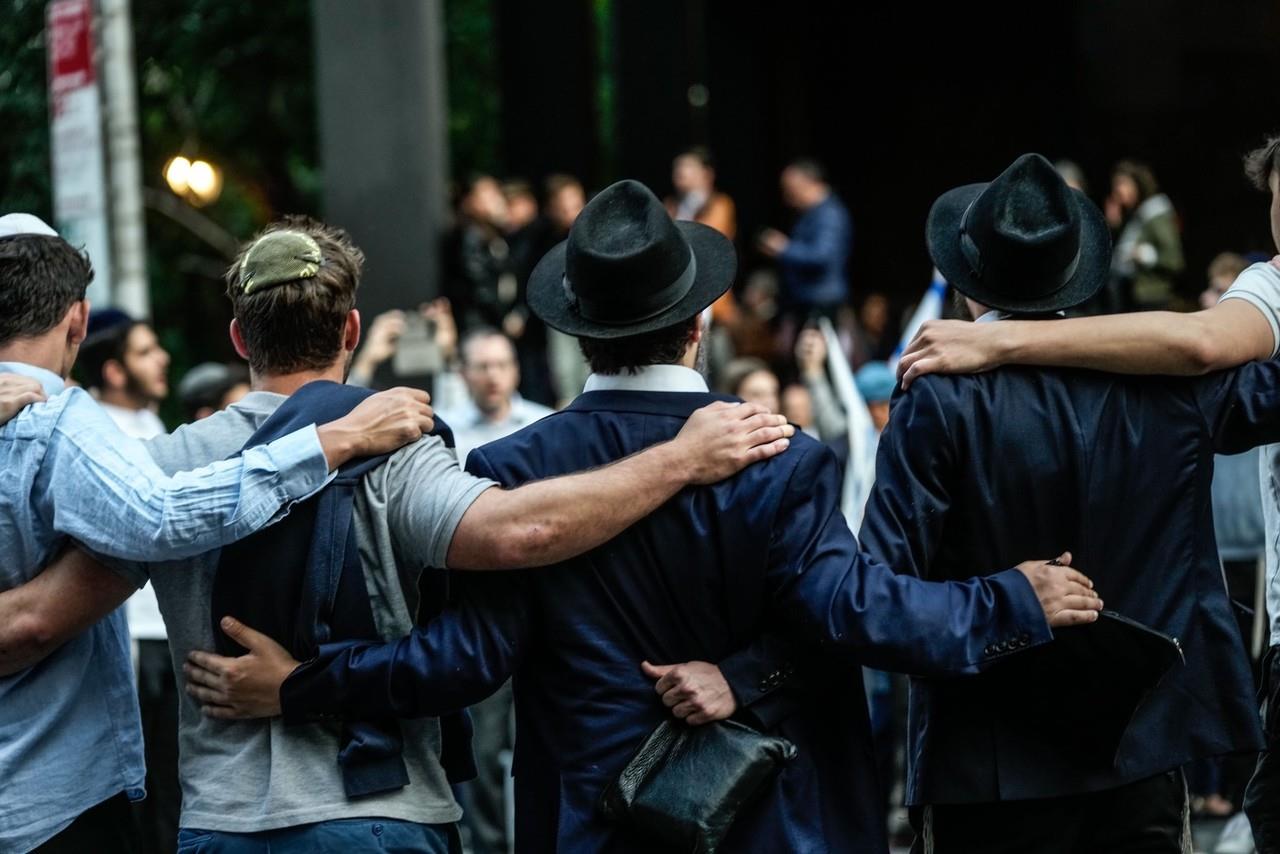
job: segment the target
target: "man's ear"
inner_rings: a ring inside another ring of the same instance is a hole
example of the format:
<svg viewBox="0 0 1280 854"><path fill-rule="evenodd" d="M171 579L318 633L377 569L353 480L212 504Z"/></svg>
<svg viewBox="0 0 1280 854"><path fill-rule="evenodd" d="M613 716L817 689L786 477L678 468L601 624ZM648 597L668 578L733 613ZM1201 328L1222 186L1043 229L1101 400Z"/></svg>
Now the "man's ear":
<svg viewBox="0 0 1280 854"><path fill-rule="evenodd" d="M128 384L128 375L122 363L115 359L109 359L103 363L101 371L103 383L106 389L124 389Z"/></svg>
<svg viewBox="0 0 1280 854"><path fill-rule="evenodd" d="M72 346L78 346L84 341L88 334L87 330L90 311L90 302L86 299L75 302L68 311L68 344Z"/></svg>
<svg viewBox="0 0 1280 854"><path fill-rule="evenodd" d="M349 353L354 353L360 342L362 330L360 312L356 309L352 309L347 316L344 329L343 342L343 350Z"/></svg>
<svg viewBox="0 0 1280 854"><path fill-rule="evenodd" d="M706 318L710 310L709 308L701 312L697 315L690 339L690 344L697 344L701 342L704 334Z"/></svg>
<svg viewBox="0 0 1280 854"><path fill-rule="evenodd" d="M249 354L240 328L237 320L233 318L229 327L229 334L234 348L241 359L249 361Z"/></svg>

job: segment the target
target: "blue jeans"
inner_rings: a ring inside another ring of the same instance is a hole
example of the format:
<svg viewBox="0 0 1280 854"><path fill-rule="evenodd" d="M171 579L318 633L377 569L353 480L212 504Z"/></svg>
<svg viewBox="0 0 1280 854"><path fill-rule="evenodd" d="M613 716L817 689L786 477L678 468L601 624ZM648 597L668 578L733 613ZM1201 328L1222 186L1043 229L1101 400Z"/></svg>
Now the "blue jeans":
<svg viewBox="0 0 1280 854"><path fill-rule="evenodd" d="M461 842L455 825L430 825L387 819L342 819L253 833L234 833L183 828L178 833L178 854L357 854L361 852L387 852L391 854L461 854Z"/></svg>

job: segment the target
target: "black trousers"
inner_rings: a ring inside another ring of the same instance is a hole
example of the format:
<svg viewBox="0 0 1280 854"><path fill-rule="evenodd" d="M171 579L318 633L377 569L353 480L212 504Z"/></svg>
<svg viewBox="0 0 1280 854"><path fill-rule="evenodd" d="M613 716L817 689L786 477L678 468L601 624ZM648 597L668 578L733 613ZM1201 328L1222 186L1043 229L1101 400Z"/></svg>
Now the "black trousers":
<svg viewBox="0 0 1280 854"><path fill-rule="evenodd" d="M912 824L917 834L912 854L1139 854L1191 854L1186 791L1181 771L1173 771L1107 791L1045 799L957 805L937 805L912 810Z"/></svg>
<svg viewBox="0 0 1280 854"><path fill-rule="evenodd" d="M137 678L147 772L146 781L147 797L133 806L139 833L141 854L172 854L176 845L181 798L178 770L178 730L179 696L167 642L162 640L139 640L138 645Z"/></svg>
<svg viewBox="0 0 1280 854"><path fill-rule="evenodd" d="M98 854L134 854L140 849L130 803L124 793L120 793L84 812L69 826L57 835L34 850L33 854L84 854L89 851Z"/></svg>
<svg viewBox="0 0 1280 854"><path fill-rule="evenodd" d="M1245 793L1244 808L1252 828L1257 854L1280 854L1280 710L1277 693L1280 689L1280 647L1271 646L1263 659L1259 691L1262 703L1266 744L1259 754L1256 769Z"/></svg>

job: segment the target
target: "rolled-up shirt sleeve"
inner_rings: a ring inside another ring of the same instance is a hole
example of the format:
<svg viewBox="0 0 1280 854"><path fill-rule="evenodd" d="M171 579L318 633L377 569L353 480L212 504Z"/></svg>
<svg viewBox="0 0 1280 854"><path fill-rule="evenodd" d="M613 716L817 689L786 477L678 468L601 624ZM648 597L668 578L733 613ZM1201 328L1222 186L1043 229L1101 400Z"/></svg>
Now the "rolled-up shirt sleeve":
<svg viewBox="0 0 1280 854"><path fill-rule="evenodd" d="M49 439L33 497L56 531L79 541L92 551L109 557L151 562L181 559L215 549L242 538L282 517L293 502L303 499L325 485L329 469L315 426L310 426L233 458L167 477L139 442L122 434L89 396L75 389Z"/></svg>
<svg viewBox="0 0 1280 854"><path fill-rule="evenodd" d="M1259 262L1248 267L1236 280L1221 299L1243 299L1259 310L1270 326L1273 336L1273 348L1271 359L1280 354L1280 270L1268 262Z"/></svg>

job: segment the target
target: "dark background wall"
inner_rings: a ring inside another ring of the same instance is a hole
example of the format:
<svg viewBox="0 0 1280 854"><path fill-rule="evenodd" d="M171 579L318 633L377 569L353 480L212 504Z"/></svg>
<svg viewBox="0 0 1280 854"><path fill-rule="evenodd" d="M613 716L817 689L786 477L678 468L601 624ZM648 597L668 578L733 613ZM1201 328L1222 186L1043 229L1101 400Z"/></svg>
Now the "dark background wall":
<svg viewBox="0 0 1280 854"><path fill-rule="evenodd" d="M761 226L788 222L777 197L776 174L789 157L809 154L825 162L855 218L856 242L852 265L855 292L885 290L903 302L913 300L927 283L930 268L921 237L931 200L951 185L990 179L1022 151L1074 159L1084 167L1098 202L1107 194L1110 164L1124 156L1148 160L1182 216L1188 260L1184 291L1201 289L1204 267L1219 250L1270 250L1265 197L1251 190L1241 175L1240 156L1280 127L1280 73L1274 51L1280 40L1280 5L1268 0L1136 0L1023 4L876 4L796 2L757 5L715 0L551 4L571 10L544 21L513 0L497 4L504 66L505 147L512 169L536 178L551 170L570 169L597 183L622 175L642 179L660 193L668 192L670 156L688 143L708 143L718 159L720 184L737 199L749 265L751 236ZM595 23L613 42L610 69L617 86L614 125L602 128L590 107L597 82ZM689 87L704 84L710 97L703 109L690 105ZM601 144L613 147L611 169L599 169Z"/></svg>

